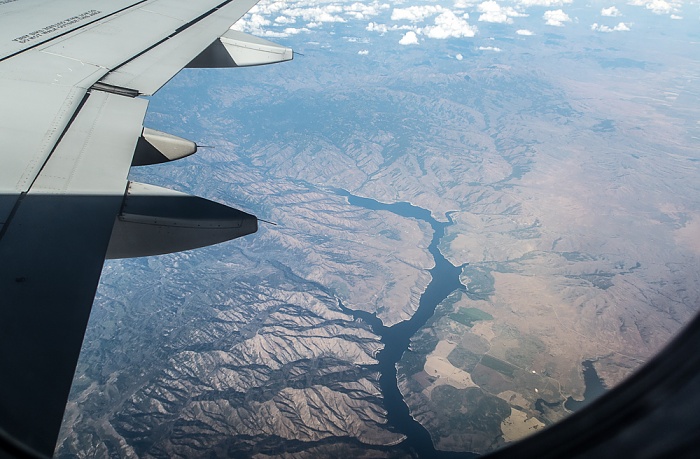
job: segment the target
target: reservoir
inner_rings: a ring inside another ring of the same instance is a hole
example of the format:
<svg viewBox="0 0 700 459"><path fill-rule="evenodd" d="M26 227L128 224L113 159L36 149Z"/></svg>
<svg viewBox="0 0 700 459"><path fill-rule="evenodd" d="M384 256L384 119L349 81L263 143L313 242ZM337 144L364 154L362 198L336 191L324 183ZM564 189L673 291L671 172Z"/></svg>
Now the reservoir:
<svg viewBox="0 0 700 459"><path fill-rule="evenodd" d="M404 202L387 204L372 199L355 196L342 189L332 189L336 194L345 197L351 205L374 211L388 211L405 218L410 218L429 223L434 233L428 249L436 265L430 270L431 280L421 296L418 309L410 319L389 327L384 326L376 316L367 312L350 310L341 305L345 312L363 320L371 326L374 333L380 336L384 347L377 356L381 390L383 396L389 424L408 438L401 444L416 452L420 458L434 458L445 459L478 457L473 453L459 453L439 451L434 448L430 435L426 429L412 417L397 384L397 363L408 348L412 337L433 315L437 306L456 290L466 290L459 280L463 266L454 266L443 256L438 247L447 227L453 223L451 214L447 214L448 222L440 222L434 219L429 210ZM585 385L584 400L577 401L570 397L564 403L565 408L571 411L579 410L604 393L606 390L593 365L594 361L589 360L582 362ZM538 400L536 406L539 411L543 411L544 400Z"/></svg>
<svg viewBox="0 0 700 459"><path fill-rule="evenodd" d="M422 458L473 458L479 456L473 453L454 453L435 450L429 433L423 426L412 418L397 384L397 363L408 348L411 338L433 315L438 304L456 290L466 290L459 280L462 269L451 264L438 249L438 245L447 227L453 223L449 213L447 222L439 222L432 217L430 211L405 202L386 204L372 199L355 196L342 189L333 189L335 193L346 198L351 205L371 210L391 212L402 217L420 220L429 224L433 230L433 236L429 249L436 265L430 270L431 280L421 297L418 308L410 320L404 321L390 327L385 327L375 314L345 309L346 312L369 323L375 333L380 336L384 347L377 356L380 375L380 386L383 396L389 424L408 438L401 444L411 449Z"/></svg>
<svg viewBox="0 0 700 459"><path fill-rule="evenodd" d="M564 404L565 408L571 411L576 411L588 405L606 391L606 389L596 371L593 365L594 361L588 360L583 362L583 373L585 385L584 398L582 401L577 401L570 397L566 401Z"/></svg>
<svg viewBox="0 0 700 459"><path fill-rule="evenodd" d="M594 361L588 360L582 363L583 367L583 372L585 387L583 400L578 401L569 396L564 403L564 407L568 410L574 412L586 406L605 393L607 389L598 375L593 365ZM538 411L544 415L545 411L544 406L552 408L561 405L561 401L551 403L547 403L544 399L537 399L535 406Z"/></svg>

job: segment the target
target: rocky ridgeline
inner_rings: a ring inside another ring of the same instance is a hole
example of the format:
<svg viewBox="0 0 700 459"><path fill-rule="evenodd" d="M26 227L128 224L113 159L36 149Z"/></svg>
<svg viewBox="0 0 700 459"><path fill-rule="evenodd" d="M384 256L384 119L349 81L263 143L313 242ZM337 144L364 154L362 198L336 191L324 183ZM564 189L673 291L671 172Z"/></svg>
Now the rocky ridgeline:
<svg viewBox="0 0 700 459"><path fill-rule="evenodd" d="M374 356L382 346L366 325L339 311L337 301L310 283L288 282L279 277L274 287L263 279L253 288L243 266L230 266L216 283L237 294L235 304L221 292L210 293L193 281L211 268L204 266L206 257L183 254L159 259L125 261L107 266L113 279L133 282L128 296L104 297L119 290L104 287L92 321L104 324L119 322L111 353L104 353L104 339L111 331L92 327L79 365L86 370L74 387L73 399L67 415L72 425L63 432L59 456L89 457L97 451L107 454L127 453L143 457L192 457L207 451L246 455L255 452L272 454L318 447L318 443L331 438L369 445L392 445L404 438L387 428L380 396ZM186 282L178 276L161 280L168 286L149 287L145 273L166 268L167 263L189 266L195 274Z"/></svg>

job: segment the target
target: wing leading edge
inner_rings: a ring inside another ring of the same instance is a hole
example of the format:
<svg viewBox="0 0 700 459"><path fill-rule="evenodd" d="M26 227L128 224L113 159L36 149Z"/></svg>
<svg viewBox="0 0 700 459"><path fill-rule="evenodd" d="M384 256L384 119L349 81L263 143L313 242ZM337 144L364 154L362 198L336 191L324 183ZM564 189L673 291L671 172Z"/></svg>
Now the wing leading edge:
<svg viewBox="0 0 700 459"><path fill-rule="evenodd" d="M194 248L250 234L257 230L257 217L227 206L149 185L127 182L129 167L173 160L197 151L194 143L143 127L148 101L140 96L153 94L184 67L230 67L279 62L292 59L292 50L229 30L258 0L208 1L170 0L101 2L111 9L95 12L88 1L51 2L39 0L0 4L0 95L4 103L0 111L0 354L0 456L52 456L104 258L150 255ZM47 7L39 15L32 7Z"/></svg>

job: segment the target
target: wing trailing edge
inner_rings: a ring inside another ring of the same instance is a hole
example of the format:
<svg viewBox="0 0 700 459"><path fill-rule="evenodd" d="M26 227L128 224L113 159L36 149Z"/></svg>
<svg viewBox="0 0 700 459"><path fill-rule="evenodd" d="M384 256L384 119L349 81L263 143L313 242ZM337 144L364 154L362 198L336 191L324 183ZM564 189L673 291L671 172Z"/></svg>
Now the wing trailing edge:
<svg viewBox="0 0 700 459"><path fill-rule="evenodd" d="M186 66L190 68L226 68L263 65L293 60L293 50L264 39L233 30L229 30L210 45L192 61Z"/></svg>

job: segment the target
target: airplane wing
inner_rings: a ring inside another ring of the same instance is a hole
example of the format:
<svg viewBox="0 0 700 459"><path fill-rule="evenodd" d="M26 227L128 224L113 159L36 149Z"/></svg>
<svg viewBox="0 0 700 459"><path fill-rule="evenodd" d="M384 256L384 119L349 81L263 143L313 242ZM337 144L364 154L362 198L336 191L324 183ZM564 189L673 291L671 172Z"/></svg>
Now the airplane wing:
<svg viewBox="0 0 700 459"><path fill-rule="evenodd" d="M258 0L63 0L1 0L0 13L0 456L52 456L104 259L158 254L188 249L235 238L257 231L257 217L227 206L150 185L127 182L129 167L178 159L196 152L196 143L142 126L148 98L184 67L232 67L272 63L293 59L292 50L230 29Z"/></svg>

